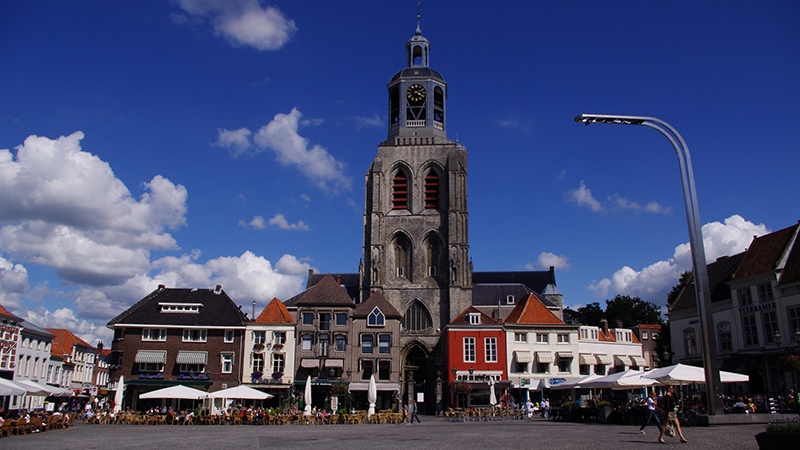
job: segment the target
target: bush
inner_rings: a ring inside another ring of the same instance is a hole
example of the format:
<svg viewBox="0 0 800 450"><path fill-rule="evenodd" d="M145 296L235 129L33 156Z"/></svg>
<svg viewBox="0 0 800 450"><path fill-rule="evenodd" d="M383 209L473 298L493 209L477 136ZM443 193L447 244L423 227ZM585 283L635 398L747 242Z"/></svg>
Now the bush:
<svg viewBox="0 0 800 450"><path fill-rule="evenodd" d="M800 419L795 419L791 421L771 423L766 426L766 431L769 433L800 433Z"/></svg>
<svg viewBox="0 0 800 450"><path fill-rule="evenodd" d="M597 407L611 406L611 402L609 401L598 401L596 404Z"/></svg>

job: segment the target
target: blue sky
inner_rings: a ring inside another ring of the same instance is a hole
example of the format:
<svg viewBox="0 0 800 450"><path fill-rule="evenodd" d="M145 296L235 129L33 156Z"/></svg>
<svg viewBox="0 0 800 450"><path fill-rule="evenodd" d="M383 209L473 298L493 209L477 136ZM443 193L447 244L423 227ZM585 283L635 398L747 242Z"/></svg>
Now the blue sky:
<svg viewBox="0 0 800 450"><path fill-rule="evenodd" d="M0 12L0 193L0 304L41 326L70 328L91 341L110 338L105 322L161 284L173 287L212 287L219 283L249 313L253 299L261 309L274 295L284 300L302 289L309 267L322 272L356 272L361 254L365 174L387 132L387 83L404 65L404 46L416 28L417 2L361 1L348 2L183 0L136 2L3 2ZM431 41L431 64L448 82L447 134L469 150L470 249L476 271L544 269L553 264L566 304L575 307L622 293L661 303L681 272L689 268L687 229L676 157L667 140L648 128L576 124L572 118L579 113L646 115L665 119L681 132L692 154L708 258L744 251L754 236L796 223L800 193L796 187L799 140L793 121L800 103L800 4L794 1L624 2L428 2L422 2L421 33Z"/></svg>

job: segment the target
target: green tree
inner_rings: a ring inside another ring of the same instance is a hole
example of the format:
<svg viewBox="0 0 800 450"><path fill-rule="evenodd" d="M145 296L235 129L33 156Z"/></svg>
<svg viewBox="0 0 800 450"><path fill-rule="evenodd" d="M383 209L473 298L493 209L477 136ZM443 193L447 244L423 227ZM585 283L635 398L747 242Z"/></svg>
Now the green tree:
<svg viewBox="0 0 800 450"><path fill-rule="evenodd" d="M673 287L667 297L667 305L670 306L677 298L680 293L684 287L691 285L693 278L692 272L688 271L684 271L681 275L679 279L679 283Z"/></svg>
<svg viewBox="0 0 800 450"><path fill-rule="evenodd" d="M618 321L622 321L623 327L632 327L639 324L663 324L664 321L661 315L661 310L659 306L653 303L641 300L640 298L620 295L616 295L614 298L606 301L606 308L605 315L610 327L616 327Z"/></svg>

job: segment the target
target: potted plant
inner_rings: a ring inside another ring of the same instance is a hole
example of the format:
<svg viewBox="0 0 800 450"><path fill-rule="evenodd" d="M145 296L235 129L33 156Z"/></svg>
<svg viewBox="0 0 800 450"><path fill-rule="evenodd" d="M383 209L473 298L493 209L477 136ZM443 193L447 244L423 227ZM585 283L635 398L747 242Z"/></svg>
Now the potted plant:
<svg viewBox="0 0 800 450"><path fill-rule="evenodd" d="M255 345L254 343L253 349L254 351L259 352L263 351L265 349L265 345L262 343L256 343Z"/></svg>
<svg viewBox="0 0 800 450"><path fill-rule="evenodd" d="M283 374L282 372L277 371L272 373L272 381L275 383L280 383L282 378Z"/></svg>
<svg viewBox="0 0 800 450"><path fill-rule="evenodd" d="M755 437L760 449L764 450L771 449L784 449L793 447L800 437L800 419L796 418L794 420L786 422L769 423L766 427L766 431L755 435Z"/></svg>
<svg viewBox="0 0 800 450"><path fill-rule="evenodd" d="M348 386L344 384L335 384L331 386L331 393L334 394L344 394L348 392Z"/></svg>
<svg viewBox="0 0 800 450"><path fill-rule="evenodd" d="M251 373L251 380L253 384L258 383L261 377L262 377L262 373L258 371L255 371Z"/></svg>
<svg viewBox="0 0 800 450"><path fill-rule="evenodd" d="M607 423L607 420L610 415L612 411L612 404L608 401L598 401L596 404L598 415L598 423Z"/></svg>

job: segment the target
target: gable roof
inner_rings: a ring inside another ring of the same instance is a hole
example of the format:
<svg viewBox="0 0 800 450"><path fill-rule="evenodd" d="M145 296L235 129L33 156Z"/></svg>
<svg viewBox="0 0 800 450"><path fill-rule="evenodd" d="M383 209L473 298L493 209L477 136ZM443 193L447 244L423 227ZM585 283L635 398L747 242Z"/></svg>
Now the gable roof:
<svg viewBox="0 0 800 450"><path fill-rule="evenodd" d="M741 279L756 275L776 269L789 244L795 239L799 224L759 237L755 237L746 253L746 257L734 275L732 279Z"/></svg>
<svg viewBox="0 0 800 450"><path fill-rule="evenodd" d="M402 318L401 314L397 311L381 293L376 291L371 293L369 299L355 308L352 315L354 317L367 317L374 309L376 307L381 311L386 318Z"/></svg>
<svg viewBox="0 0 800 450"><path fill-rule="evenodd" d="M248 320L246 316L222 289L217 290L209 289L166 288L159 288L107 323L109 327L122 324L170 325L201 326L242 326L244 322ZM160 303L187 304L202 304L197 313L162 313Z"/></svg>
<svg viewBox="0 0 800 450"><path fill-rule="evenodd" d="M268 305L267 305L253 322L258 323L294 323L288 310L285 305L276 298L273 298Z"/></svg>
<svg viewBox="0 0 800 450"><path fill-rule="evenodd" d="M21 321L23 320L11 313L2 306L2 304L0 304L0 315L4 315L10 317L8 318L18 319Z"/></svg>
<svg viewBox="0 0 800 450"><path fill-rule="evenodd" d="M481 322L480 325L500 325L500 322L492 318L488 315L482 312L473 306L469 306L458 316L451 321L449 325L465 325L476 326L469 323L468 315L476 313L480 314L481 318Z"/></svg>
<svg viewBox="0 0 800 450"><path fill-rule="evenodd" d="M791 283L800 282L800 245L797 238L796 238L790 253L785 264L784 271L780 279L780 284L783 285Z"/></svg>
<svg viewBox="0 0 800 450"><path fill-rule="evenodd" d="M731 280L734 274L740 266L741 262L745 259L746 251L736 255L718 258L714 263L708 265L707 268L711 298L712 303L731 299L731 291L727 282ZM691 282L685 286L678 295L674 302L669 307L669 312L676 311L696 309L696 295L693 276Z"/></svg>
<svg viewBox="0 0 800 450"><path fill-rule="evenodd" d="M71 354L75 345L93 350L95 348L67 329L61 329L45 328L46 331L54 335L53 344L53 349L51 350L51 354L56 354L60 356L66 354ZM62 350L60 354L54 352L56 345Z"/></svg>
<svg viewBox="0 0 800 450"><path fill-rule="evenodd" d="M564 324L564 322L556 316L541 302L537 296L533 294L529 294L520 301L505 320L505 323L528 324Z"/></svg>
<svg viewBox="0 0 800 450"><path fill-rule="evenodd" d="M548 307L556 307L553 303L543 297L524 284L520 283L483 283L483 284L473 284L473 300L472 304L476 306L497 306L499 302L503 306L511 306L506 303L507 296L512 295L514 298L514 304L517 304L519 300L530 294L535 294L543 304Z"/></svg>
<svg viewBox="0 0 800 450"><path fill-rule="evenodd" d="M360 279L360 275L357 273L346 273L324 274L309 273L307 284L307 289L313 287L321 281L327 276L331 276L336 282L346 290L349 298L355 303L359 301L360 297L359 293Z"/></svg>
<svg viewBox="0 0 800 450"><path fill-rule="evenodd" d="M548 284L556 285L554 273L553 269L546 271L518 271L496 272L472 272L472 279L473 285L484 284L521 284L526 286L534 292L540 293L544 292Z"/></svg>
<svg viewBox="0 0 800 450"><path fill-rule="evenodd" d="M351 307L355 305L354 300L349 296L347 291L339 285L330 274L326 274L321 280L308 289L286 301L286 307L295 306L349 306Z"/></svg>

